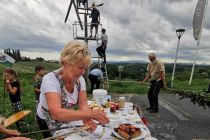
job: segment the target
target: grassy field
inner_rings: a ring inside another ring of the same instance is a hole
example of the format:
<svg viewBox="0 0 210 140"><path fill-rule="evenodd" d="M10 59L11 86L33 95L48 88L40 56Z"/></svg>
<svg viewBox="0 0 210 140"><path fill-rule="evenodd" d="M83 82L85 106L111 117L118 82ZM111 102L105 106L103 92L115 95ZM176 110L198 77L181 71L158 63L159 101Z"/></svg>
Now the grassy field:
<svg viewBox="0 0 210 140"><path fill-rule="evenodd" d="M60 67L58 63L42 62L35 61L31 61L29 62L16 62L13 64L13 68L17 71L23 86L24 94L20 97L22 98L23 108L28 110L32 110L32 113L26 118L26 122L30 125L29 130L29 131L33 131L38 130L34 120L35 112L35 98L33 90L32 79L35 73L34 72L34 66L37 64L45 65L47 72L52 71ZM142 77L135 79L130 79L128 78L133 77L133 72L130 70L135 70L131 68L124 72L127 73L128 77L126 77L119 82L109 82L110 86L109 90L108 88L108 93L111 94L124 93L128 93L133 94L131 93L140 94L146 94L148 89L148 85L140 85L136 82L143 78L143 75L141 71ZM209 82L209 81L208 77L200 75L199 73L199 69L195 69L195 74L192 85L190 87L188 84L189 79L190 75L190 69L187 69L187 68L182 71L178 71L175 78L174 84L174 88L177 89L186 89L199 91L202 90L206 90L208 86ZM0 82L0 113L2 114L4 111L4 100L5 98L5 103L6 111L10 111L10 114L6 115L9 116L13 114L7 92L4 96L3 83L4 82ZM116 80L118 79L118 75L116 71L117 69L117 65L107 65L108 73L108 74L112 75L108 79ZM169 87L170 83L171 73L169 72L166 76L167 82ZM29 137L38 139L42 138L40 134L33 134L35 135L30 135ZM0 77L2 77L2 72L5 67L6 66L0 65ZM89 83L87 83L87 92L89 93L90 89L89 87ZM13 128L16 129L16 125L13 125L9 128ZM125 82L127 81L135 81L133 82ZM89 95L89 98L91 98L91 95ZM143 68L145 69L145 64ZM164 92L166 91L161 91Z"/></svg>

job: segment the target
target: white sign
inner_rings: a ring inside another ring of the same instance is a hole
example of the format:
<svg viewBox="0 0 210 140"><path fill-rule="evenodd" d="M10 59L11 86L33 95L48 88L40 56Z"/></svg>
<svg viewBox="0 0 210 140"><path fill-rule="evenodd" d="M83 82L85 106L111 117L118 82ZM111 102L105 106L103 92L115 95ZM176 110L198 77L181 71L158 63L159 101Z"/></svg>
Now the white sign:
<svg viewBox="0 0 210 140"><path fill-rule="evenodd" d="M195 11L193 19L193 35L195 40L198 40L200 36L202 23L204 15L205 8L206 4L206 0L198 0L198 1Z"/></svg>
<svg viewBox="0 0 210 140"><path fill-rule="evenodd" d="M14 63L15 61L13 58L8 55L4 53L0 52L0 61L1 63L5 63L7 61L11 63Z"/></svg>

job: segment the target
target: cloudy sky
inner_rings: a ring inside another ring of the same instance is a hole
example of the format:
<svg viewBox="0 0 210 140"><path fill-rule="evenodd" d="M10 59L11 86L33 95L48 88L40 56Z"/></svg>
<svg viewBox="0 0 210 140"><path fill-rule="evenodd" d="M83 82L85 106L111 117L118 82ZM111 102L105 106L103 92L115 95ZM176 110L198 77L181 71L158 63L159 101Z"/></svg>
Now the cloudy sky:
<svg viewBox="0 0 210 140"><path fill-rule="evenodd" d="M187 30L182 37L180 43L178 58L177 62L193 63L194 55L195 55L196 43L193 37L192 22L197 0L95 0L96 4L104 3L104 6L98 8L101 14L101 22L106 29L109 40L107 51L107 61L127 61L131 60L138 61L148 61L147 56L148 52L155 52L160 59L165 62L174 62L178 40L175 31L176 29L183 28ZM73 30L72 23L77 20L74 9L71 10L67 23L65 25L64 21L70 0L0 0L0 50L7 48L20 50L22 55L33 58L42 57L49 60L52 59L59 59L59 52L68 41L73 39ZM197 63L210 63L210 6L208 5L200 44L198 54ZM96 42L90 40L89 47L93 56L96 56ZM89 0L90 5L93 1Z"/></svg>

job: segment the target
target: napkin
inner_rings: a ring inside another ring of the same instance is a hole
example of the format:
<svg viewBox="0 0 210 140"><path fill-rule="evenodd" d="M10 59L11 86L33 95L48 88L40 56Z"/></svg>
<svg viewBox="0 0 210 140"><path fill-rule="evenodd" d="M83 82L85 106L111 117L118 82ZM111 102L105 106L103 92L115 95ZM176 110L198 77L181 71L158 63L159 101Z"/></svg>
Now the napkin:
<svg viewBox="0 0 210 140"><path fill-rule="evenodd" d="M92 132L92 136L95 137L101 137L103 133L103 127L100 125L98 125L96 129L94 129L96 130Z"/></svg>
<svg viewBox="0 0 210 140"><path fill-rule="evenodd" d="M61 125L60 127L70 127L66 129L62 129L57 131L52 135L55 136L56 136L68 133L72 131L74 127L83 126L84 124L82 120L78 121L74 121L67 123Z"/></svg>
<svg viewBox="0 0 210 140"><path fill-rule="evenodd" d="M145 137L144 140L158 140L156 138L149 136L151 137Z"/></svg>

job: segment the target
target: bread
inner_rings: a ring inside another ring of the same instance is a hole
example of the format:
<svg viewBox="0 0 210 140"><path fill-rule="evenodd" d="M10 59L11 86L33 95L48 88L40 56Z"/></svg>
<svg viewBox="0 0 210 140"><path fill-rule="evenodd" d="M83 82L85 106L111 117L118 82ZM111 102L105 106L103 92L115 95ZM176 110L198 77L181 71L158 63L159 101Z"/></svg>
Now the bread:
<svg viewBox="0 0 210 140"><path fill-rule="evenodd" d="M142 132L140 130L136 130L138 131L133 131L135 132L131 133L131 139L135 138L141 135Z"/></svg>
<svg viewBox="0 0 210 140"><path fill-rule="evenodd" d="M99 110L104 111L104 108L99 106L95 106L90 109L92 110Z"/></svg>
<svg viewBox="0 0 210 140"><path fill-rule="evenodd" d="M118 133L119 135L127 140L131 139L130 138L130 135L123 131L119 129L118 128Z"/></svg>
<svg viewBox="0 0 210 140"><path fill-rule="evenodd" d="M142 130L141 132L140 128L138 128L130 124L122 124L116 128L114 128L114 132L115 131L122 137L127 140L135 138L141 135L142 134Z"/></svg>

